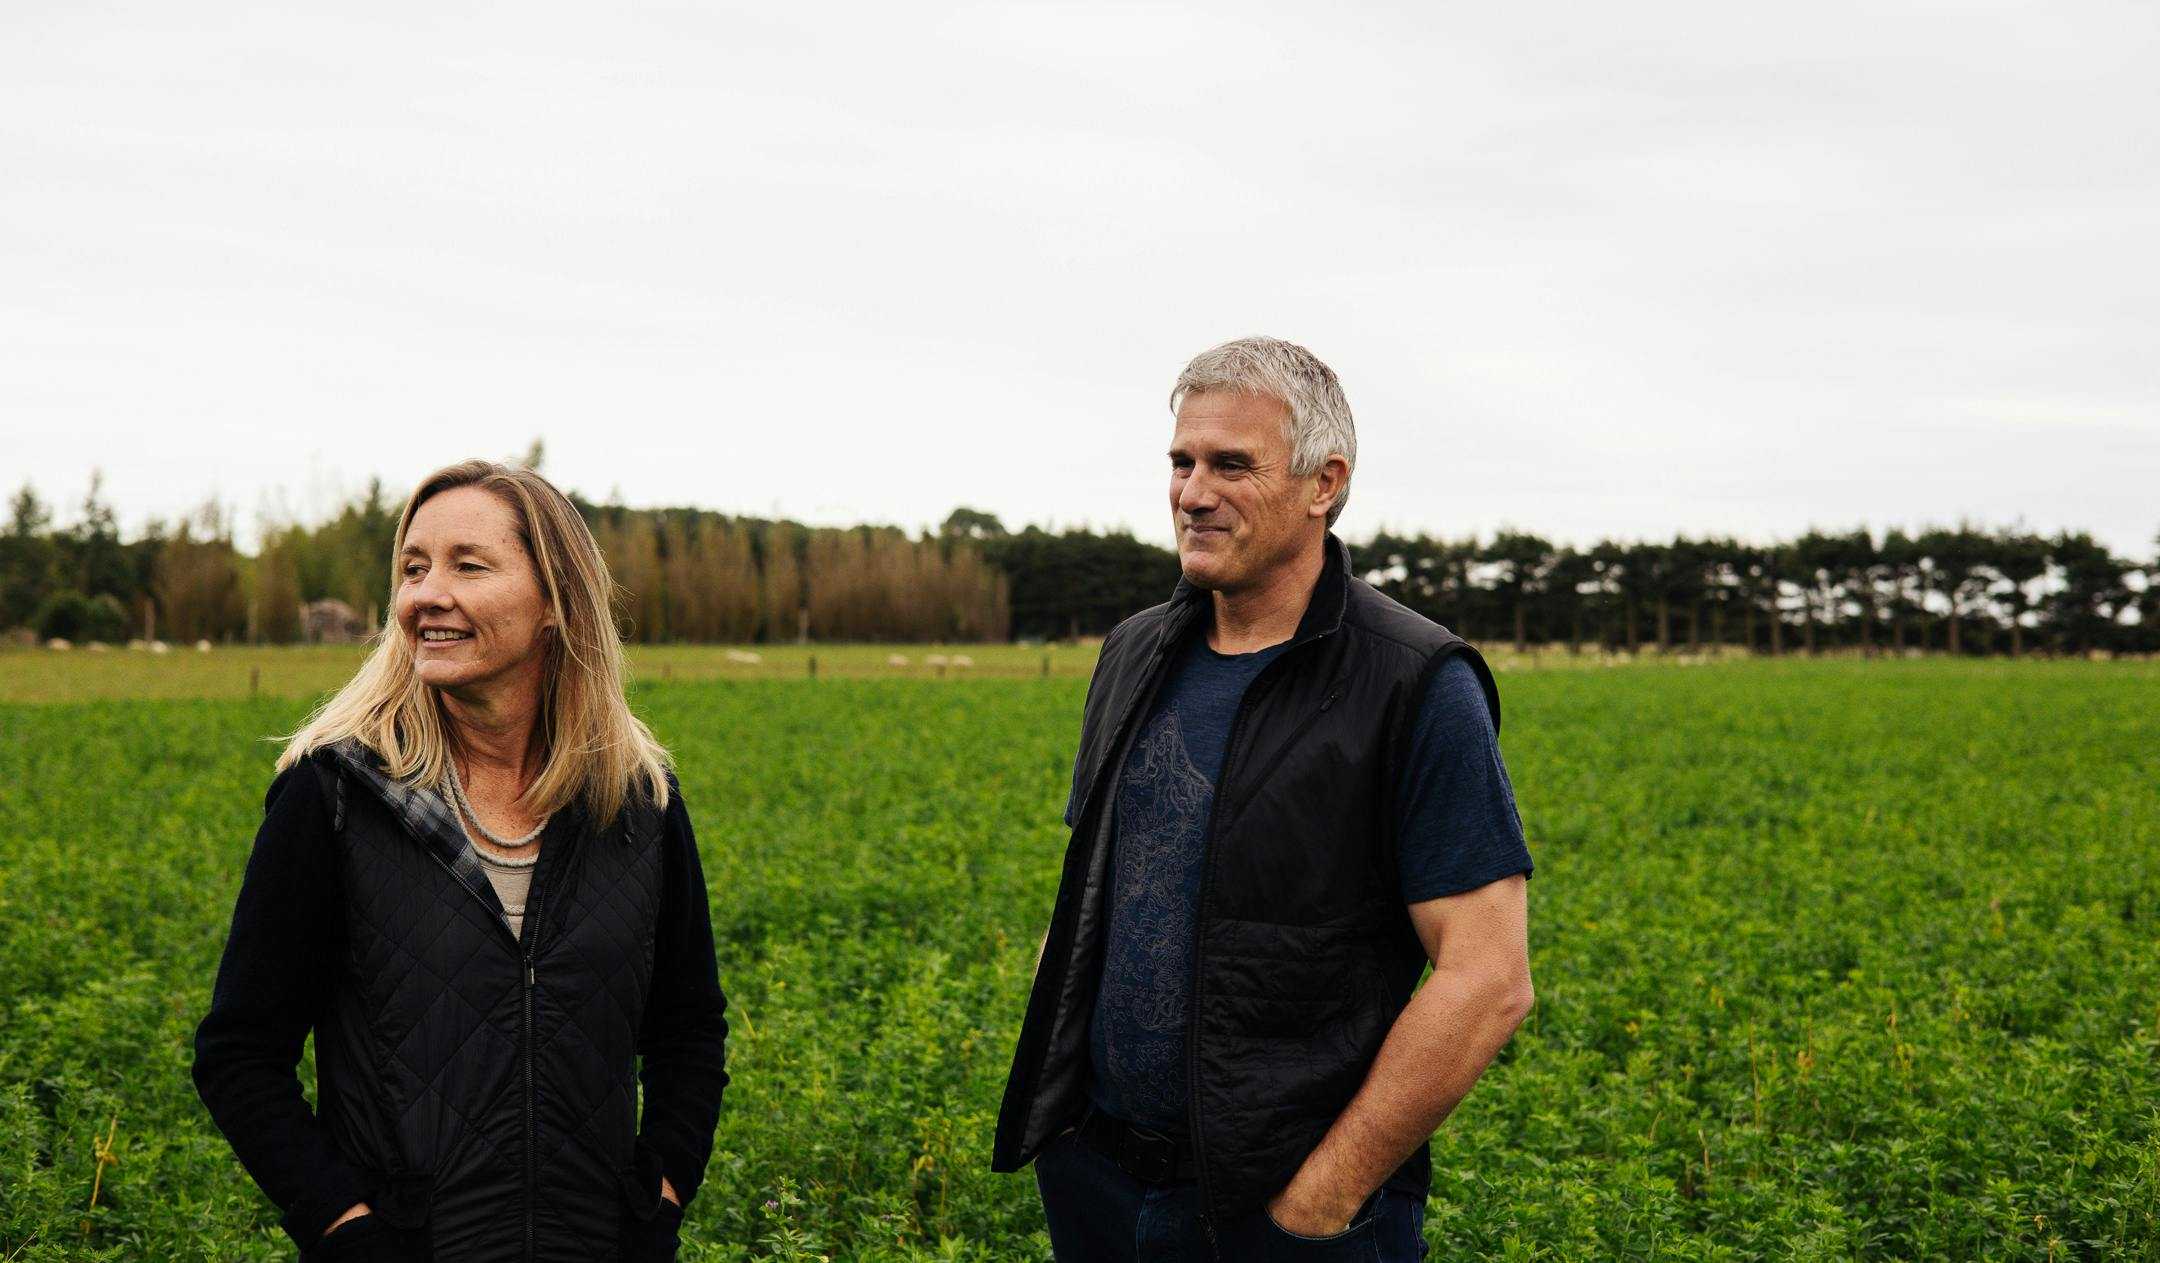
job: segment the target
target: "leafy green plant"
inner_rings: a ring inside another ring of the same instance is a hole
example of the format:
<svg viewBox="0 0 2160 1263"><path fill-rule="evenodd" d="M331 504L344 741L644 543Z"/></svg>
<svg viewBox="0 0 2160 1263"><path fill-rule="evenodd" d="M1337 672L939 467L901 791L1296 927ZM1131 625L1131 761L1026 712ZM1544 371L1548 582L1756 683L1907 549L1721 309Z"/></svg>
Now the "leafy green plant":
<svg viewBox="0 0 2160 1263"><path fill-rule="evenodd" d="M2160 669L2134 663L1786 661L1664 669L1502 672L1505 748L1539 868L1530 889L1537 1009L1436 1140L1428 1233L1438 1259L2160 1258ZM676 752L703 853L731 1022L731 1086L706 1184L688 1211L686 1260L1047 1258L1032 1180L989 1173L990 1134L1066 837L1059 823L1084 681L1062 675L994 680L678 680L639 685L635 704ZM0 705L0 1259L277 1259L290 1247L196 1100L186 1070L275 749L262 736L293 727L305 699Z"/></svg>

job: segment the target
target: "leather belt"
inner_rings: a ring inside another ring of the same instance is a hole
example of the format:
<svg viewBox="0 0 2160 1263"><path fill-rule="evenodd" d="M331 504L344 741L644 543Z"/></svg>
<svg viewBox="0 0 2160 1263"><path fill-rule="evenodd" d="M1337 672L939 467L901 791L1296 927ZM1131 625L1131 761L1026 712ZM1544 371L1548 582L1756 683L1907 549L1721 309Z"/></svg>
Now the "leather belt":
<svg viewBox="0 0 2160 1263"><path fill-rule="evenodd" d="M1110 1159L1125 1174L1141 1183L1156 1184L1197 1180L1198 1163L1189 1142L1115 1118L1091 1105L1075 1129L1075 1136Z"/></svg>

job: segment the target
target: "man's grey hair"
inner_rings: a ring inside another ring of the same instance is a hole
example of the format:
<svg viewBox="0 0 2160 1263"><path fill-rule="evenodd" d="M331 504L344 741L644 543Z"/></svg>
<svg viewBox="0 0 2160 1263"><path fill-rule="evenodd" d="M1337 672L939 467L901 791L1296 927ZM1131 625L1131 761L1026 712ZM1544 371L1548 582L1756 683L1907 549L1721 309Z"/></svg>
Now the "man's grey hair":
<svg viewBox="0 0 2160 1263"><path fill-rule="evenodd" d="M1299 478L1316 472L1330 454L1340 454L1353 471L1356 463L1356 439L1352 414L1335 373L1306 347L1274 338L1254 335L1225 343L1196 355L1181 372L1168 400L1173 415L1187 396L1208 391L1232 391L1263 396L1283 403L1287 414L1286 437L1291 448L1290 469ZM1349 494L1348 475L1327 514L1327 524L1332 527L1346 506Z"/></svg>

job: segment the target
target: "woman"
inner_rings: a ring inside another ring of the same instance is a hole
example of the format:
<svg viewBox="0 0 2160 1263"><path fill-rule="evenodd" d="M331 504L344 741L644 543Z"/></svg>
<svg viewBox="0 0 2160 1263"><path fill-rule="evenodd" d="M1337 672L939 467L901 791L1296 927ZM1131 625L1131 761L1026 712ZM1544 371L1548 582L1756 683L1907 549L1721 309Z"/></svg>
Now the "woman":
<svg viewBox="0 0 2160 1263"><path fill-rule="evenodd" d="M434 473L409 499L394 542L394 620L359 673L289 741L271 784L208 1014L197 1031L194 1079L210 1112L308 1260L636 1261L673 1259L682 1214L702 1179L724 1086L724 1021L703 878L689 819L663 749L626 706L606 566L574 506L534 472L472 460ZM310 1029L316 1036L317 1111L305 1102L294 1069Z"/></svg>

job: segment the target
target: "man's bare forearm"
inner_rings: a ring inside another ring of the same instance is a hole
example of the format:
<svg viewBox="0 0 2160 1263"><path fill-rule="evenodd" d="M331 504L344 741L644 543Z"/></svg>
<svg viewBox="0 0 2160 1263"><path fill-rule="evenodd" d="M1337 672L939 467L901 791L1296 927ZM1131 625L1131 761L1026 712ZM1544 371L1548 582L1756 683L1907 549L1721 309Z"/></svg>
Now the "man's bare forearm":
<svg viewBox="0 0 2160 1263"><path fill-rule="evenodd" d="M1345 1228L1364 1200L1432 1134L1468 1092L1529 1011L1533 997L1527 971L1479 970L1435 971L1398 1016L1357 1094L1269 1209L1281 1226L1310 1235L1325 1235Z"/></svg>

